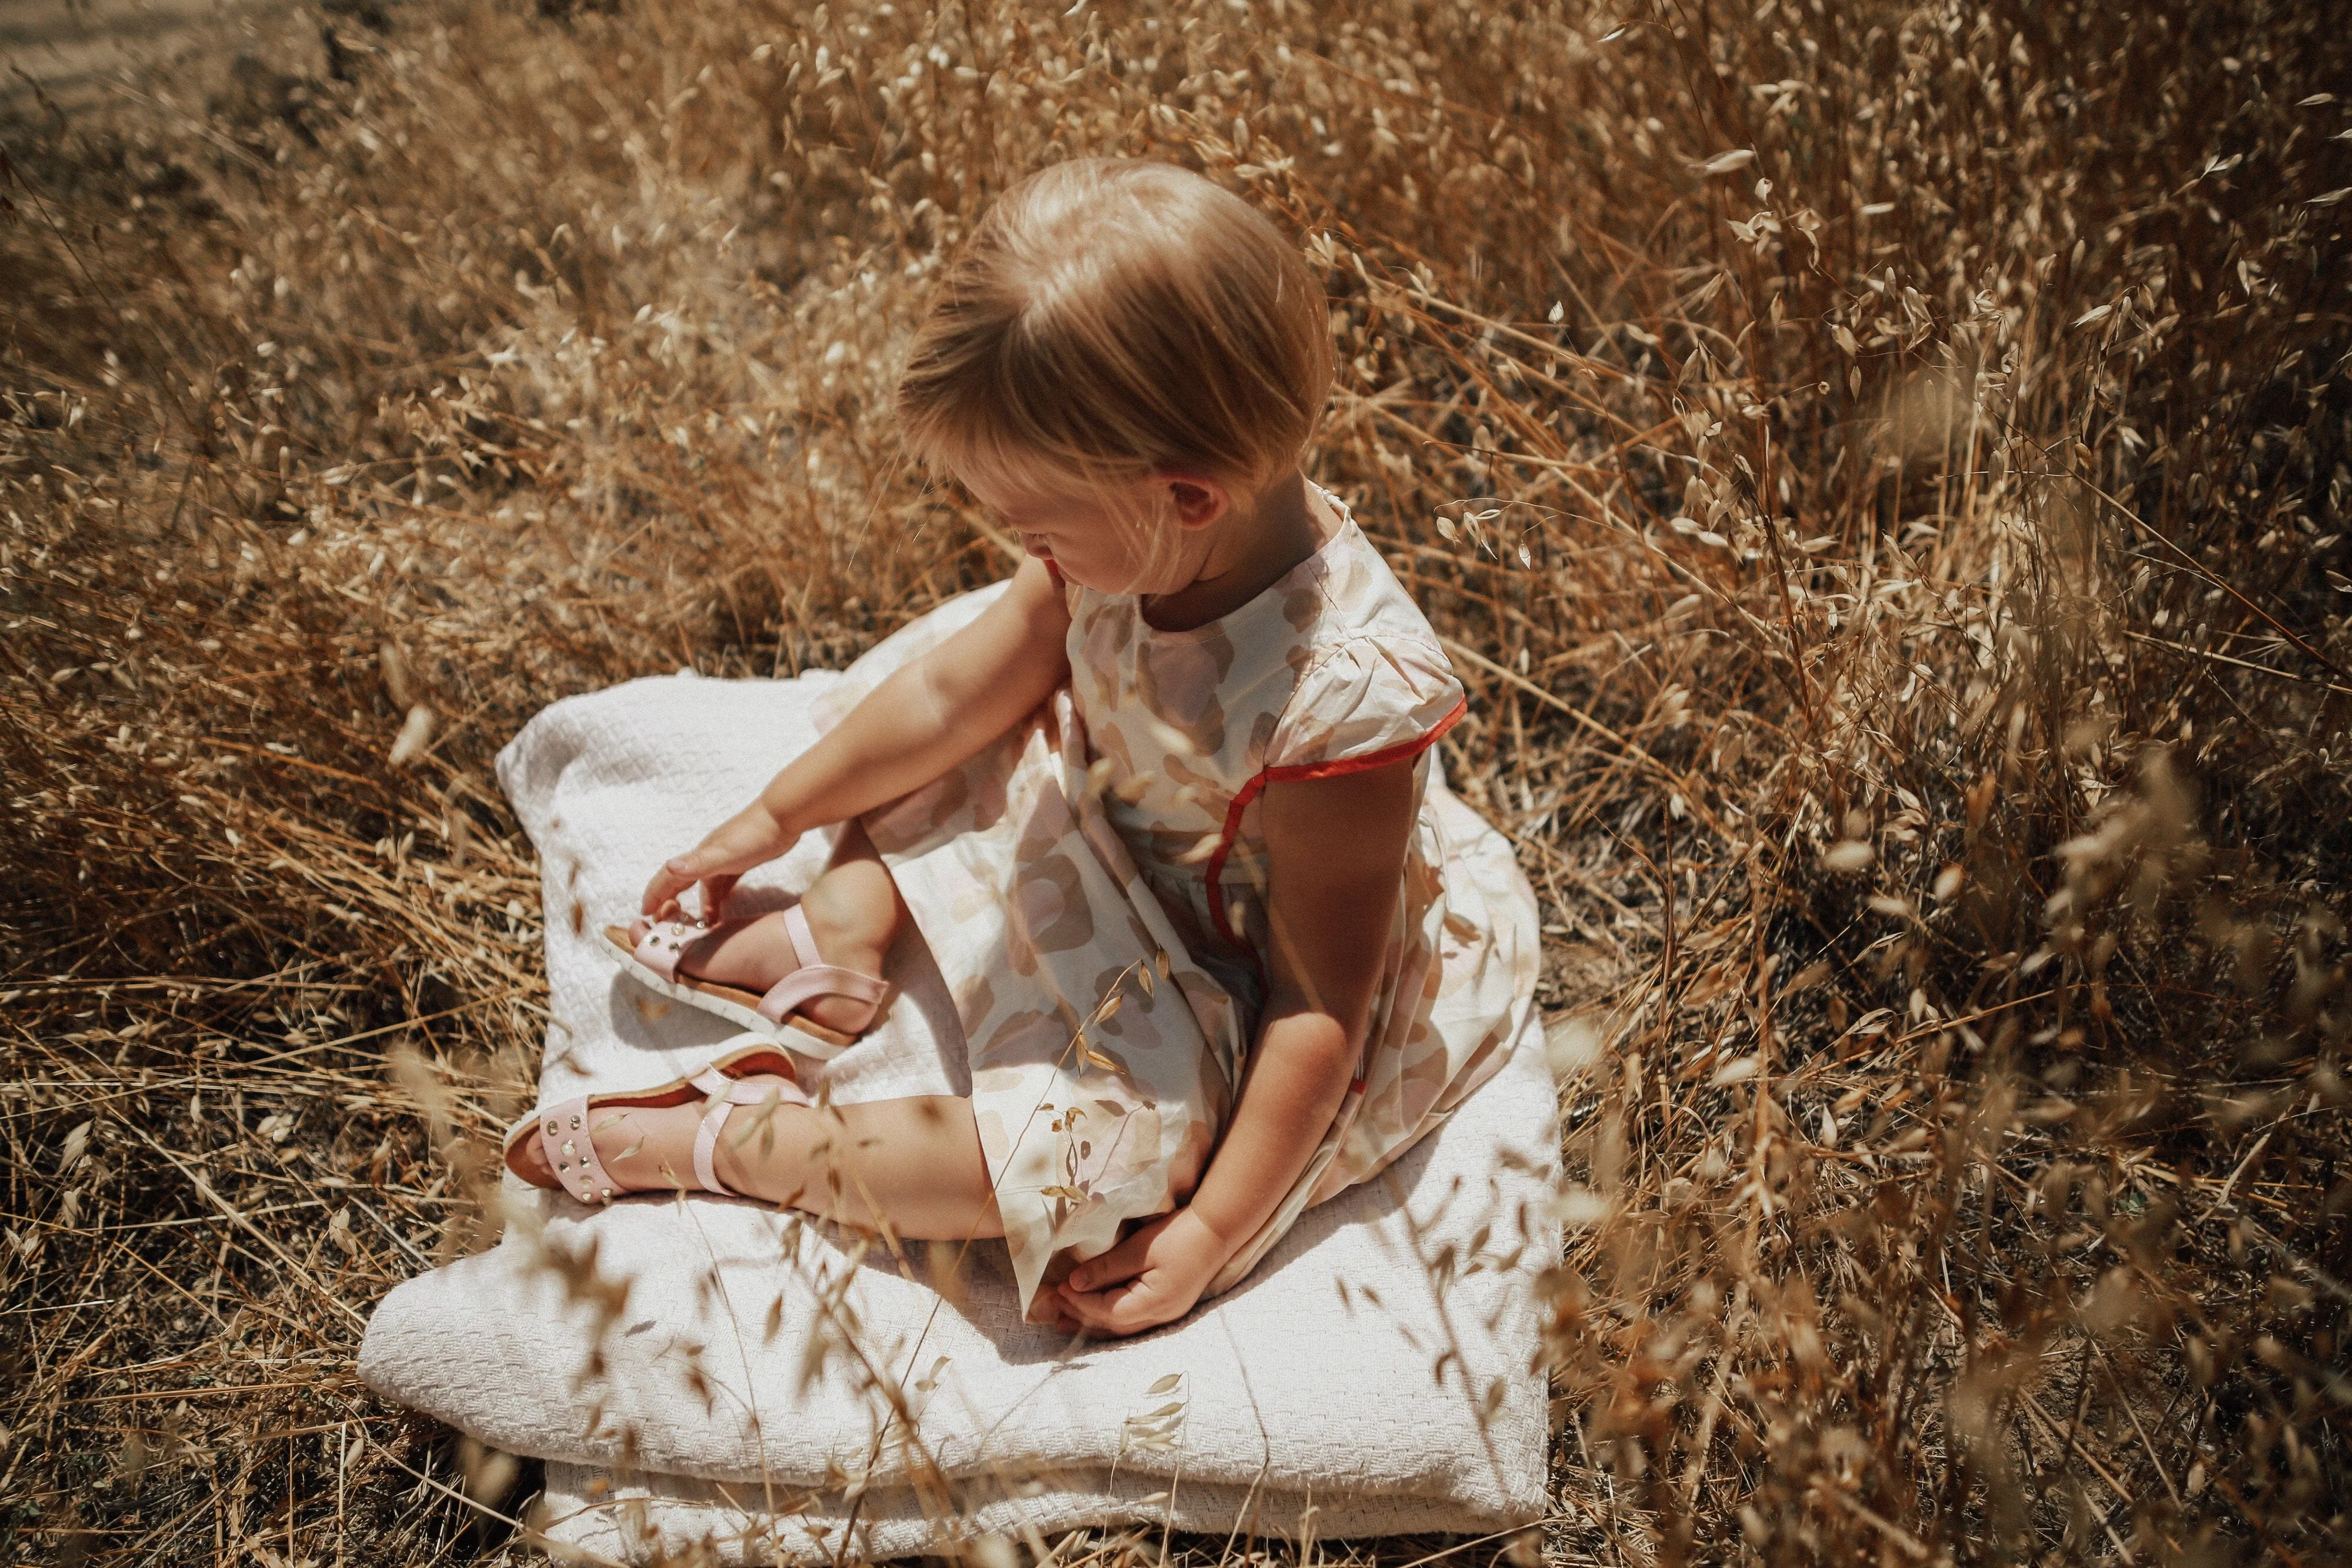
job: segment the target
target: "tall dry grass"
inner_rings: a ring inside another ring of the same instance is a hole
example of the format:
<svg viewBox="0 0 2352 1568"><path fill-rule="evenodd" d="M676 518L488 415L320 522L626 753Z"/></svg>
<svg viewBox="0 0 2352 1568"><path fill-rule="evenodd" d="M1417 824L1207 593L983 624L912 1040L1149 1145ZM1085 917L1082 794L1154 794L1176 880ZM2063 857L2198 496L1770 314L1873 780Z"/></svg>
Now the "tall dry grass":
<svg viewBox="0 0 2352 1568"><path fill-rule="evenodd" d="M1543 898L1571 1162L1549 1339L1561 1426L1548 1554L1566 1562L2328 1562L2348 1556L2346 1040L2347 321L2352 42L2326 7L2259 4L1356 4L466 5L330 6L327 79L243 68L215 105L18 126L0 254L7 339L0 510L6 1174L0 1546L35 1560L401 1562L505 1552L441 1437L358 1391L348 1367L368 1303L431 1258L478 1243L485 1140L529 1091L541 1011L534 872L486 773L493 748L552 698L681 664L731 675L830 665L1005 563L982 518L899 460L886 393L929 275L992 192L1047 158L1121 151L1201 166L1294 225L1327 277L1345 368L1313 471L1351 498L1454 647L1478 716L1445 750L1451 777L1513 837Z"/></svg>

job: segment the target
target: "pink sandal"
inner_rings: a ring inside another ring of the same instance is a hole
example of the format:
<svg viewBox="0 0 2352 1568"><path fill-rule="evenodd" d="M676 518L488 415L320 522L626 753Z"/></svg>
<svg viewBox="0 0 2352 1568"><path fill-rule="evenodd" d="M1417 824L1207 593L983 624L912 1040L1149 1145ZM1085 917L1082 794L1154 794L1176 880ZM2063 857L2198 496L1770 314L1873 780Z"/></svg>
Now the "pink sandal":
<svg viewBox="0 0 2352 1568"><path fill-rule="evenodd" d="M756 1045L728 1052L697 1073L645 1091L585 1095L541 1110L517 1123L506 1134L502 1154L507 1166L525 1181L550 1190L560 1188L584 1204L608 1203L630 1191L660 1189L626 1186L608 1175L595 1151L591 1134L593 1113L605 1109L668 1108L704 1095L710 1106L698 1131L691 1161L695 1176L703 1189L721 1196L737 1197L715 1174L714 1155L726 1121L733 1107L770 1103L806 1106L814 1103L798 1084L791 1058L774 1046ZM541 1182L518 1157L534 1136L555 1182Z"/></svg>
<svg viewBox="0 0 2352 1568"><path fill-rule="evenodd" d="M680 921L652 922L642 940L632 945L627 926L607 926L604 932L608 944L630 961L630 973L647 987L822 1060L836 1055L874 1025L892 996L892 987L880 977L821 962L814 936L803 909L797 904L783 910L785 930L799 962L763 994L679 974L677 967L687 946L707 933L707 927ZM855 1032L845 1033L815 1024L794 1010L814 998L836 995L868 1004L864 1021Z"/></svg>

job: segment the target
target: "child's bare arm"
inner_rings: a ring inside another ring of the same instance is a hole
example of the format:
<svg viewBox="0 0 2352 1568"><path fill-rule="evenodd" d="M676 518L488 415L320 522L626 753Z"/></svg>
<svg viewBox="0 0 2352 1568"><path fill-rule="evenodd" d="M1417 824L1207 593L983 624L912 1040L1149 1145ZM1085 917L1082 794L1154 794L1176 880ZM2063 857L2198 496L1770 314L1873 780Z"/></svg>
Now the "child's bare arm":
<svg viewBox="0 0 2352 1568"><path fill-rule="evenodd" d="M643 913L659 916L688 887L702 883L704 913L715 915L738 875L784 852L807 830L842 821L911 791L969 758L1034 710L1067 675L1066 640L1070 621L1063 591L1041 561L1024 560L1006 592L972 622L923 657L891 674L819 741L780 772L752 803L709 834L700 845L664 864L645 891Z"/></svg>
<svg viewBox="0 0 2352 1568"><path fill-rule="evenodd" d="M1264 1224L1300 1176L1340 1106L1356 1071L1389 940L1404 854L1415 818L1412 762L1328 779L1274 784L1265 791L1261 819L1268 852L1269 996L1242 1091L1223 1140L1187 1207L1142 1228L1105 1255L1077 1267L1059 1299L1078 1322L1096 1332L1131 1334L1188 1312L1217 1270Z"/></svg>

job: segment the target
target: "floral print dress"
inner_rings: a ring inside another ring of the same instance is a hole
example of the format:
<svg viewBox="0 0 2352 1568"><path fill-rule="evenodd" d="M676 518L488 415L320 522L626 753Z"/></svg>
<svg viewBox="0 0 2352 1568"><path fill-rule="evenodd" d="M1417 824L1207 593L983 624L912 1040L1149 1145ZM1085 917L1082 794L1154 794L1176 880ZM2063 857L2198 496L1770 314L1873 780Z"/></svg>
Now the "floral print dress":
<svg viewBox="0 0 2352 1568"><path fill-rule="evenodd" d="M1432 749L1467 706L1433 630L1344 507L1341 525L1322 548L1248 603L1203 627L1170 632L1146 623L1139 599L1069 585L1071 681L1025 723L964 766L865 819L953 994L970 1054L973 1103L1023 1300L1115 1243L1129 1223L1180 1206L1203 1174L1238 1090L1265 990L1265 848L1256 809L1265 786L1412 761L1420 800L1360 1068L1339 1113L1290 1194L1209 1287L1212 1294L1236 1284L1309 1206L1378 1174L1498 1069L1531 1007L1538 958L1535 899L1502 838L1446 789ZM835 717L891 672L968 622L1002 590L982 590L935 610L859 660L824 704Z"/></svg>

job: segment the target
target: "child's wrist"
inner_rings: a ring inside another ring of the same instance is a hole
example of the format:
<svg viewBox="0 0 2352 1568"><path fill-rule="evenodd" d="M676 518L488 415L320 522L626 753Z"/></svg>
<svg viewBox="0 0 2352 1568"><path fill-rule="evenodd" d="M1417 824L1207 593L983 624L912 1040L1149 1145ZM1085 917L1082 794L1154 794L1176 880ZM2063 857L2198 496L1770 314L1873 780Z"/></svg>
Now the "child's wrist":
<svg viewBox="0 0 2352 1568"><path fill-rule="evenodd" d="M806 829L778 811L764 799L756 800L737 820L747 831L747 835L756 835L766 858L773 858L783 853L796 843Z"/></svg>
<svg viewBox="0 0 2352 1568"><path fill-rule="evenodd" d="M1218 1267L1237 1252L1247 1238L1246 1233L1235 1234L1236 1227L1220 1224L1196 1204L1190 1204L1178 1211L1171 1223L1185 1226L1199 1232L1206 1249L1213 1250Z"/></svg>

